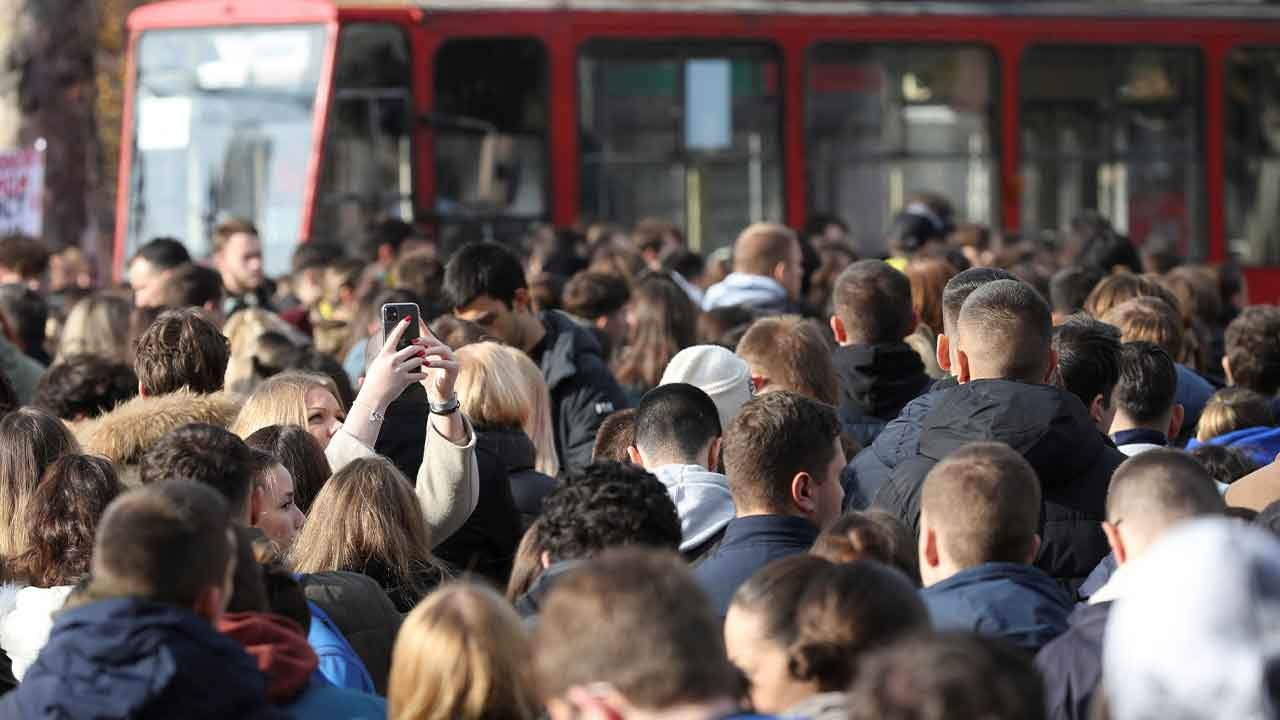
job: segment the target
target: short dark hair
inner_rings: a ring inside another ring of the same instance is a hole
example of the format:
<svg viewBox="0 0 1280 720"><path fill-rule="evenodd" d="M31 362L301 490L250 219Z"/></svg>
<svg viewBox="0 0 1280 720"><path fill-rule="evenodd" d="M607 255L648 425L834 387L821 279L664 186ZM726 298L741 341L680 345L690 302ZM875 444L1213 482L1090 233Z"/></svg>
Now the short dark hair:
<svg viewBox="0 0 1280 720"><path fill-rule="evenodd" d="M519 258L510 250L499 243L470 243L457 250L447 264L445 270L443 294L446 306L456 310L467 306L481 296L488 296L511 307L518 290L527 288L524 271Z"/></svg>
<svg viewBox="0 0 1280 720"><path fill-rule="evenodd" d="M981 442L965 445L945 458L930 470L921 489L920 504L922 513L928 513L930 525L937 529L940 543L950 558L962 569L989 562L1023 563L1038 531L1041 500L1040 484L1035 472L1025 458L1003 443Z"/></svg>
<svg viewBox="0 0 1280 720"><path fill-rule="evenodd" d="M664 271L678 273L683 277L691 280L704 274L706 265L704 257L699 253L683 247L674 247L662 253L660 263Z"/></svg>
<svg viewBox="0 0 1280 720"><path fill-rule="evenodd" d="M234 513L240 514L247 506L254 478L252 471L255 460L253 452L240 438L224 428L204 423L191 423L178 428L164 435L147 449L140 461L140 476L142 484L153 484L172 479L192 480L213 488L226 499Z"/></svg>
<svg viewBox="0 0 1280 720"><path fill-rule="evenodd" d="M220 273L211 268L192 263L188 263L175 268L166 283L161 298L161 305L184 308L191 307L199 308L209 303L220 303L225 295Z"/></svg>
<svg viewBox="0 0 1280 720"><path fill-rule="evenodd" d="M1056 313L1068 315L1082 311L1086 300L1093 288L1103 277L1101 270L1093 267L1069 266L1059 270L1050 278L1049 291L1052 310Z"/></svg>
<svg viewBox="0 0 1280 720"><path fill-rule="evenodd" d="M412 292L428 304L438 308L441 297L441 289L444 279L444 265L429 252L416 252L406 254L395 261L390 270L388 278L395 288L402 288ZM427 314L428 310L424 308L423 313Z"/></svg>
<svg viewBox="0 0 1280 720"><path fill-rule="evenodd" d="M97 417L137 394L138 379L132 368L124 364L93 354L76 354L61 359L47 370L36 386L32 404L47 410L63 420L72 421Z"/></svg>
<svg viewBox="0 0 1280 720"><path fill-rule="evenodd" d="M862 260L852 264L841 273L835 282L832 297L835 313L840 319L851 342L857 344L870 344L900 341L912 331L912 298L910 281L907 276L881 260Z"/></svg>
<svg viewBox="0 0 1280 720"><path fill-rule="evenodd" d="M636 433L635 408L628 408L616 411L605 417L598 428L592 451L592 461L611 460L621 462L628 462L627 448L635 443Z"/></svg>
<svg viewBox="0 0 1280 720"><path fill-rule="evenodd" d="M260 235L257 227L252 221L246 218L231 218L217 225L213 232L211 245L213 253L216 254L222 250L231 237L237 234L246 234L256 236Z"/></svg>
<svg viewBox="0 0 1280 720"><path fill-rule="evenodd" d="M367 261L376 260L379 249L384 245L388 245L397 253L406 239L413 236L415 232L413 226L399 219L391 218L382 221L372 228L362 245L362 254Z"/></svg>
<svg viewBox="0 0 1280 720"><path fill-rule="evenodd" d="M135 597L191 607L205 589L223 586L232 551L232 542L228 535L231 520L227 503L217 492L199 483L188 480L169 480L156 484L134 489L116 498L107 508L98 527L92 557L92 586L95 596Z"/></svg>
<svg viewBox="0 0 1280 720"><path fill-rule="evenodd" d="M807 219L803 228L804 237L813 237L823 234L829 226L835 225L847 234L849 229L847 223L839 217L833 214L820 212L811 214Z"/></svg>
<svg viewBox="0 0 1280 720"><path fill-rule="evenodd" d="M763 317L753 322L738 342L735 352L751 366L752 370L761 372L767 381L766 390L780 389L801 394L823 403L835 406L839 401L839 383L834 366L832 349L827 335L817 322L797 315Z"/></svg>
<svg viewBox="0 0 1280 720"><path fill-rule="evenodd" d="M1006 270L988 267L975 267L958 273L949 279L943 289L942 302L944 324L943 331L949 330L953 332L964 303L974 291L985 284L999 280L1017 280L1016 276Z"/></svg>
<svg viewBox="0 0 1280 720"><path fill-rule="evenodd" d="M594 555L608 548L635 545L676 550L682 541L681 525L674 505L664 485L641 467L612 461L598 461L584 467L562 471L556 486L544 500L540 535L544 548L555 561L574 560Z"/></svg>
<svg viewBox="0 0 1280 720"><path fill-rule="evenodd" d="M1000 378L1042 383L1050 362L1053 330L1051 312L1041 296L1029 284L1016 280L996 280L974 290L963 305L958 322L963 349L972 358L981 358Z"/></svg>
<svg viewBox="0 0 1280 720"><path fill-rule="evenodd" d="M624 307L630 297L630 291L626 282L618 276L589 270L577 273L566 283L562 296L562 305L563 309L576 316L591 320L616 313Z"/></svg>
<svg viewBox="0 0 1280 720"><path fill-rule="evenodd" d="M1151 535L1148 540L1175 523L1197 516L1223 512L1227 506L1207 470L1194 458L1183 451L1165 448L1156 448L1130 457L1115 470L1108 491L1106 505L1107 520L1112 523L1126 522Z"/></svg>
<svg viewBox="0 0 1280 720"><path fill-rule="evenodd" d="M163 270L175 268L184 264L190 263L192 259L186 247L175 238L160 235L138 247L133 256L132 260L143 259L156 268Z"/></svg>
<svg viewBox="0 0 1280 720"><path fill-rule="evenodd" d="M1137 341L1126 343L1122 346L1119 365L1120 373L1112 398L1118 409L1137 422L1145 423L1157 420L1167 413L1176 402L1177 374L1175 365L1170 355L1162 348L1150 342Z"/></svg>
<svg viewBox="0 0 1280 720"><path fill-rule="evenodd" d="M11 570L26 582L41 588L76 584L88 574L95 533L100 519L107 506L123 489L111 462L101 457L79 454L67 454L57 459L47 468L33 495L28 515L20 521L27 525L28 549L12 562Z"/></svg>
<svg viewBox="0 0 1280 720"><path fill-rule="evenodd" d="M717 408L709 396L698 387L685 383L670 383L653 389L644 395L636 411L635 422L635 446L648 453L657 453L690 461L696 460L699 452L711 441L722 434Z"/></svg>
<svg viewBox="0 0 1280 720"><path fill-rule="evenodd" d="M9 283L0 286L0 313L16 336L24 351L30 354L31 350L39 349L44 346L46 335L46 327L49 315L49 306L43 297L23 284Z"/></svg>
<svg viewBox="0 0 1280 720"><path fill-rule="evenodd" d="M142 334L137 343L135 369L141 385L148 395L162 395L185 388L195 393L210 393L222 390L229 357L229 343L219 330L196 309L165 310Z"/></svg>
<svg viewBox="0 0 1280 720"><path fill-rule="evenodd" d="M941 633L919 635L873 653L862 662L849 699L849 720L933 720L939 718L950 720L1045 720L1046 710L1044 682L1025 652L998 638L974 633Z"/></svg>
<svg viewBox="0 0 1280 720"><path fill-rule="evenodd" d="M738 510L763 509L778 512L791 507L791 481L798 473L806 472L817 478L823 477L825 467L832 462L842 427L834 408L786 390L760 395L745 403L725 433L723 454L731 493Z"/></svg>
<svg viewBox="0 0 1280 720"><path fill-rule="evenodd" d="M11 269L24 279L38 278L48 269L50 252L45 243L36 238L20 234L11 234L0 238L0 266Z"/></svg>
<svg viewBox="0 0 1280 720"><path fill-rule="evenodd" d="M294 479L294 500L301 511L305 514L309 511L311 504L321 488L332 474L328 460L318 442L304 428L294 425L272 425L257 430L244 440L250 448L267 452L279 459L280 464L287 468Z"/></svg>
<svg viewBox="0 0 1280 720"><path fill-rule="evenodd" d="M1243 449L1239 448L1213 444L1203 444L1189 451L1190 455L1205 468L1208 473L1215 481L1224 485L1229 485L1260 468Z"/></svg>
<svg viewBox="0 0 1280 720"><path fill-rule="evenodd" d="M308 270L325 267L344 257L345 253L342 247L335 243L316 240L311 241L300 244L295 248L291 258L291 273L296 274Z"/></svg>
<svg viewBox="0 0 1280 720"><path fill-rule="evenodd" d="M1273 306L1251 306L1246 308L1228 325L1225 335L1225 349L1234 385L1246 387L1269 397L1276 395L1280 388L1280 308Z"/></svg>
<svg viewBox="0 0 1280 720"><path fill-rule="evenodd" d="M1119 378L1119 366L1121 350L1120 332L1117 328L1079 313L1070 317L1053 331L1052 347L1059 357L1054 374L1054 384L1077 396L1087 408L1092 405L1094 399L1101 395L1104 407L1110 407L1114 389Z"/></svg>

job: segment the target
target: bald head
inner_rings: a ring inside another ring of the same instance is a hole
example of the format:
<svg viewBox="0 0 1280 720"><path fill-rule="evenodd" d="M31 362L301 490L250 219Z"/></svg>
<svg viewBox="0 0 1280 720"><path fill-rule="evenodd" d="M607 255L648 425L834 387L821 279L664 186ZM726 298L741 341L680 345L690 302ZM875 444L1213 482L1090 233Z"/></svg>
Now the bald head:
<svg viewBox="0 0 1280 720"><path fill-rule="evenodd" d="M984 379L1005 379L1033 383L1044 383L1052 366L1052 317L1048 305L1034 288L1018 280L997 280L985 284L973 291L963 304L958 320L957 354L961 363L960 381Z"/></svg>
<svg viewBox="0 0 1280 720"><path fill-rule="evenodd" d="M1184 452L1170 449L1156 449L1142 453L1127 460L1114 473L1107 497L1106 518L1113 532L1123 532L1126 554L1131 557L1141 552L1173 525L1197 516L1224 512L1225 504L1212 478L1200 463Z"/></svg>

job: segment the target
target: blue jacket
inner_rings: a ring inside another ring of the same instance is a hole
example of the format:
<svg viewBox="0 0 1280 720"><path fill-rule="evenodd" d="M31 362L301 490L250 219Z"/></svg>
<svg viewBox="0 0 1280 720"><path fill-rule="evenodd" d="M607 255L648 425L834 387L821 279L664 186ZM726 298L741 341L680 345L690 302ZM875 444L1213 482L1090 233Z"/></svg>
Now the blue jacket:
<svg viewBox="0 0 1280 720"><path fill-rule="evenodd" d="M966 569L922 591L922 596L929 610L936 629L946 631L970 631L1000 637L1028 651L1033 653L1067 629L1071 603L1064 590L1049 576L1034 566L1011 563L987 563Z"/></svg>
<svg viewBox="0 0 1280 720"><path fill-rule="evenodd" d="M1104 633L1112 602L1105 602L1092 605L1079 605L1070 617L1068 630L1043 647L1035 658L1035 664L1045 681L1048 720L1085 720L1089 719L1093 696L1100 683Z"/></svg>
<svg viewBox="0 0 1280 720"><path fill-rule="evenodd" d="M312 618L307 638L308 642L319 657L320 662L318 672L332 685L341 688L345 688L368 694L377 694L376 686L364 664L333 621L329 617L315 602L307 601Z"/></svg>
<svg viewBox="0 0 1280 720"><path fill-rule="evenodd" d="M212 720L230 718L259 720L288 717L268 703L266 696L267 680L250 657L237 642L217 632L206 620L176 606L129 598L102 600L58 614L46 645L18 688L0 699L0 718L77 720L156 719Z"/></svg>
<svg viewBox="0 0 1280 720"><path fill-rule="evenodd" d="M846 467L841 478L845 493L845 510L862 510L870 506L877 493L888 481L895 467L906 460L916 455L924 418L928 415L940 391L934 391L919 396L907 403L897 417L889 422L879 431L871 445L860 451Z"/></svg>
<svg viewBox="0 0 1280 720"><path fill-rule="evenodd" d="M775 515L760 515L733 519L727 525L719 546L704 558L694 570L695 575L720 617L724 618L737 588L759 569L778 558L807 552L818 537L818 528L805 518Z"/></svg>
<svg viewBox="0 0 1280 720"><path fill-rule="evenodd" d="M313 681L294 701L281 708L291 716L300 720L315 720L319 718L341 718L345 720L384 720L387 715L386 701L380 697L318 683Z"/></svg>
<svg viewBox="0 0 1280 720"><path fill-rule="evenodd" d="M1238 430L1215 437L1203 443L1193 437L1187 444L1188 450L1207 444L1220 445L1238 449L1244 452L1260 467L1272 463L1280 452L1280 428L1260 426Z"/></svg>

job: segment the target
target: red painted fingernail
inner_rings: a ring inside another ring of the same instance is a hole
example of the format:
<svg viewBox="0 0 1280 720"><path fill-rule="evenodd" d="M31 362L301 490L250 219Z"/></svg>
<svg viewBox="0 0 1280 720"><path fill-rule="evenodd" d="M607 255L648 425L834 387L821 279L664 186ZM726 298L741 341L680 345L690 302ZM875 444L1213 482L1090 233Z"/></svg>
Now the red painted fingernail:
<svg viewBox="0 0 1280 720"><path fill-rule="evenodd" d="M407 323L406 324L410 322L410 318L409 317L405 317L402 321L403 323Z"/></svg>

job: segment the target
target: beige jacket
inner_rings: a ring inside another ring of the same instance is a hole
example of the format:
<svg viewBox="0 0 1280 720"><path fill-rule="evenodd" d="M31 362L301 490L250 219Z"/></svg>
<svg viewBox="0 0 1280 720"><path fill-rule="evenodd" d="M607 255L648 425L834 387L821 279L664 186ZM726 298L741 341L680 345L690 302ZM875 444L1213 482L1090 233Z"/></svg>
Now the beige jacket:
<svg viewBox="0 0 1280 720"><path fill-rule="evenodd" d="M440 435L433 426L428 425L423 460L415 480L415 491L432 532L433 546L438 545L458 530L472 514L478 502L479 478L475 452L476 435L469 421L464 418L467 437L465 445L456 445ZM324 452L334 474L355 459L376 455L375 451L343 429L333 436Z"/></svg>

